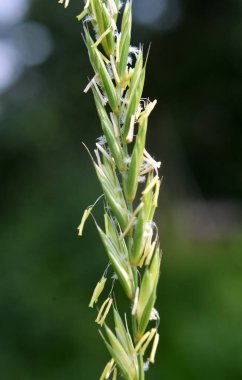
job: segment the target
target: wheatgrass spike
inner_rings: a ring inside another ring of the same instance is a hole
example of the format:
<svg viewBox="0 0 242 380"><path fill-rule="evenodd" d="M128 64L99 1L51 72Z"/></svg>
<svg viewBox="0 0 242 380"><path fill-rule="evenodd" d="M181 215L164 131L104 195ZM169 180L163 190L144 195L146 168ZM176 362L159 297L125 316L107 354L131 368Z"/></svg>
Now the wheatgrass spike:
<svg viewBox="0 0 242 380"><path fill-rule="evenodd" d="M97 139L94 158L87 148L103 191L104 207L104 228L99 227L93 216L93 208L100 198L85 210L78 231L81 236L87 218L92 215L113 273L106 270L94 289L89 305L92 309L96 304L98 310L96 321L102 329L101 336L111 357L101 375L100 380L124 378L126 380L145 380L145 372L149 367L147 363L154 363L159 339L157 330L159 323L159 314L154 308L160 271L161 255L157 228L153 218L157 207L161 181L158 171L161 163L156 161L146 150L146 139L148 127L148 119L156 104L156 100L151 102L142 95L147 67L147 57L144 61L142 43L135 47L131 45L132 17L132 0L127 0L124 4L119 0L85 0L77 17L78 21L83 20L84 41L87 48L90 63L94 74L84 90L86 94L91 88L103 135ZM115 290L118 281L121 285L124 295L128 298L130 305L124 324L118 310L118 298ZM108 327L105 321L112 310L114 320L114 328ZM66 8L69 4L69 0L58 0ZM105 293L104 302L100 305L100 296ZM151 355L146 354L149 347ZM107 286L111 282L111 289Z"/></svg>

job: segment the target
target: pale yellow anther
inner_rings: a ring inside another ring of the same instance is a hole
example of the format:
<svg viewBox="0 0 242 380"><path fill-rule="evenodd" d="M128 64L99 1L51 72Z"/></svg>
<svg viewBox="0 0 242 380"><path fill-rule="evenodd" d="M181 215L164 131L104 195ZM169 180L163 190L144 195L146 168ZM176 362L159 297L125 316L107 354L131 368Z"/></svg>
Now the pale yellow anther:
<svg viewBox="0 0 242 380"><path fill-rule="evenodd" d="M108 379L110 375L114 364L114 360L112 358L107 364L104 369L101 375L100 380L104 380Z"/></svg>
<svg viewBox="0 0 242 380"><path fill-rule="evenodd" d="M102 326L105 321L105 320L112 305L113 300L110 298L104 313L102 317L99 322L100 325Z"/></svg>
<svg viewBox="0 0 242 380"><path fill-rule="evenodd" d="M135 348L135 352L139 352L142 346L146 341L149 337L152 331L151 329L150 331L146 332L142 337L137 344Z"/></svg>
<svg viewBox="0 0 242 380"><path fill-rule="evenodd" d="M108 216L106 212L104 215L104 221L105 227L106 235L109 236L109 231Z"/></svg>
<svg viewBox="0 0 242 380"><path fill-rule="evenodd" d="M96 48L102 41L106 36L106 35L110 33L111 29L110 27L103 33L102 34L98 39L92 46L92 48Z"/></svg>
<svg viewBox="0 0 242 380"><path fill-rule="evenodd" d="M147 194L151 189L152 191L152 189L156 184L159 179L159 177L157 176L155 176L150 183L145 189L142 193L143 195Z"/></svg>
<svg viewBox="0 0 242 380"><path fill-rule="evenodd" d="M155 330L154 328L150 330L150 334L148 338L142 348L140 352L143 356L145 353L147 348L154 337L156 333L156 328Z"/></svg>
<svg viewBox="0 0 242 380"><path fill-rule="evenodd" d="M149 360L152 363L156 362L155 361L155 357L159 341L159 335L157 332L153 343L152 349Z"/></svg>
<svg viewBox="0 0 242 380"><path fill-rule="evenodd" d="M118 374L117 369L115 366L113 373L113 377L112 380L117 380L117 372Z"/></svg>
<svg viewBox="0 0 242 380"><path fill-rule="evenodd" d="M89 216L92 210L92 207L88 207L90 208L87 208L84 212L81 222L77 229L78 229L78 236L82 236L83 230L85 223Z"/></svg>
<svg viewBox="0 0 242 380"><path fill-rule="evenodd" d="M159 192L160 190L161 180L158 180L156 184L156 186L153 198L152 205L155 207L157 207L158 203Z"/></svg>
<svg viewBox="0 0 242 380"><path fill-rule="evenodd" d="M98 314L96 320L94 321L102 326L104 322L112 304L113 301L109 296L104 302L101 307ZM103 312L104 310L104 314Z"/></svg>
<svg viewBox="0 0 242 380"><path fill-rule="evenodd" d="M151 244L152 236L148 236L148 237L145 244L144 252L140 260L138 265L142 268L143 265L149 253L151 248Z"/></svg>
<svg viewBox="0 0 242 380"><path fill-rule="evenodd" d="M85 17L88 13L86 9L84 9L80 14L76 16L77 20L80 21Z"/></svg>
<svg viewBox="0 0 242 380"><path fill-rule="evenodd" d="M147 251L144 251L144 253L140 260L138 264L139 267L142 268L144 264L144 262L147 256Z"/></svg>
<svg viewBox="0 0 242 380"><path fill-rule="evenodd" d="M69 0L59 0L58 3L63 4L64 4L64 7L67 8L69 4Z"/></svg>
<svg viewBox="0 0 242 380"><path fill-rule="evenodd" d="M95 322L99 323L99 322L101 318L102 313L105 307L108 303L110 298L107 298L103 303L99 311L96 319Z"/></svg>
<svg viewBox="0 0 242 380"><path fill-rule="evenodd" d="M85 5L84 8L85 9L87 9L88 8L90 4L90 0L87 0Z"/></svg>
<svg viewBox="0 0 242 380"><path fill-rule="evenodd" d="M99 282L97 284L95 288L90 302L89 305L90 308L93 308L94 304L98 302L98 299L102 292L104 288L105 284L107 280L107 278L103 276Z"/></svg>

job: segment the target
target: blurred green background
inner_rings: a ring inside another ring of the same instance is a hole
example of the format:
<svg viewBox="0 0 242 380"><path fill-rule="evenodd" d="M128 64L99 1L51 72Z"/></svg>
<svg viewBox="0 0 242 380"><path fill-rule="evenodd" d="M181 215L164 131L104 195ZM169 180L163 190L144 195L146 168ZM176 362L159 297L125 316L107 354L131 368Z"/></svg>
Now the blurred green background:
<svg viewBox="0 0 242 380"><path fill-rule="evenodd" d="M0 375L3 380L55 380L98 379L108 357L94 322L96 312L87 308L93 289L107 264L105 253L91 221L85 227L85 236L81 239L77 237L77 230L84 208L95 201L101 192L88 156L81 145L82 140L92 150L96 139L101 133L91 94L84 96L83 90L92 72L81 36L81 25L75 21L75 16L82 8L81 2L72 0L66 12L56 1L38 0L0 1L0 167L1 171L0 286ZM148 148L163 165L161 172L164 178L156 220L160 228L162 246L164 252L157 306L161 314L160 343L156 363L146 376L151 380L242 380L242 154L242 2L233 0L134 0L134 19L133 44L144 42L146 50L152 41L144 96L159 100L159 104L150 121ZM102 210L97 208L96 217L101 224Z"/></svg>

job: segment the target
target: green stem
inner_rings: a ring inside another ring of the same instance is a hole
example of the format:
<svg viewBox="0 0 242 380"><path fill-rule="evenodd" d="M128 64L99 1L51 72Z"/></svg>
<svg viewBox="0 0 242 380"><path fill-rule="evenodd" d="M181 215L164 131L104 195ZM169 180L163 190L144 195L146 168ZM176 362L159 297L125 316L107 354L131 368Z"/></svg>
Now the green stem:
<svg viewBox="0 0 242 380"><path fill-rule="evenodd" d="M138 356L139 370L139 380L145 380L145 377L144 364L142 355L140 355Z"/></svg>

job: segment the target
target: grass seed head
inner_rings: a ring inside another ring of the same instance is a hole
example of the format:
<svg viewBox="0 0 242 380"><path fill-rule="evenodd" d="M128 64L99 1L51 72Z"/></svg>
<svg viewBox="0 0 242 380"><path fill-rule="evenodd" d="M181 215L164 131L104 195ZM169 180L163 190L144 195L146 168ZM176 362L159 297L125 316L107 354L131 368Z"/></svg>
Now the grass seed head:
<svg viewBox="0 0 242 380"><path fill-rule="evenodd" d="M119 20L120 10L123 4L121 0L85 0L84 8L77 17L78 21L83 20L84 38L93 72L93 77L84 90L86 94L91 88L103 133L102 137L97 139L95 152L96 160L90 155L104 195L104 231L94 220L109 261L114 273L111 277L112 285L108 296L99 309L96 322L105 329L105 336L100 332L104 342L111 356L99 380L105 380L112 376L113 380L117 380L118 372L127 380L139 380L144 378L144 369L149 366L143 364L144 357L147 353L147 348L152 344L150 356L146 363L154 363L159 337L157 327L159 323L159 315L154 308L161 261L157 228L153 220L157 205L161 181L158 174L160 163L155 161L145 148L149 117L157 102L142 97L146 73L147 59L144 63L143 46L135 47L131 46L132 16L132 0L126 0L121 20ZM117 279L131 303L132 335L130 334L126 316L124 324L118 310L113 292ZM89 304L91 308L98 303L100 296L106 287L107 270L96 286ZM96 203L85 210L78 230L81 236L85 223ZM105 324L106 318L112 308L114 316L114 332ZM66 8L70 0L59 0ZM156 328L148 326L156 322ZM138 266L143 269L139 274Z"/></svg>

